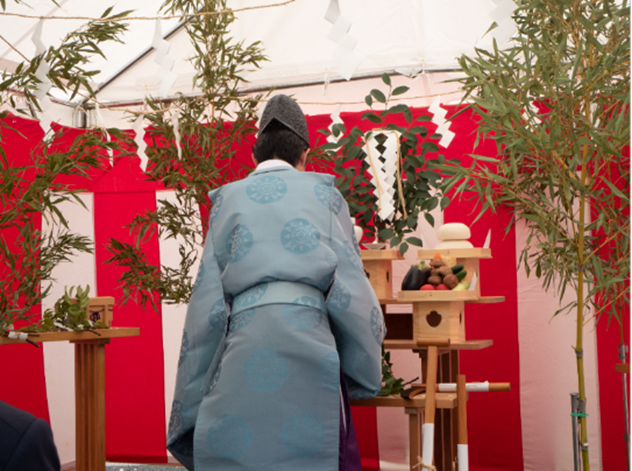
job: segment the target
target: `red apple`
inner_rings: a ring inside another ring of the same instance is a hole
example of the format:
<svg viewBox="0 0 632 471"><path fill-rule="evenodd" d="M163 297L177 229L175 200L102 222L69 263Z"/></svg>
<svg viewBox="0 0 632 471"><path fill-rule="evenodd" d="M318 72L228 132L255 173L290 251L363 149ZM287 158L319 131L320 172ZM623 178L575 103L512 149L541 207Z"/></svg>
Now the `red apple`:
<svg viewBox="0 0 632 471"><path fill-rule="evenodd" d="M441 284L437 285L435 289L438 290L451 290L444 284Z"/></svg>
<svg viewBox="0 0 632 471"><path fill-rule="evenodd" d="M435 290L435 287L431 284L425 284L419 289L422 290Z"/></svg>

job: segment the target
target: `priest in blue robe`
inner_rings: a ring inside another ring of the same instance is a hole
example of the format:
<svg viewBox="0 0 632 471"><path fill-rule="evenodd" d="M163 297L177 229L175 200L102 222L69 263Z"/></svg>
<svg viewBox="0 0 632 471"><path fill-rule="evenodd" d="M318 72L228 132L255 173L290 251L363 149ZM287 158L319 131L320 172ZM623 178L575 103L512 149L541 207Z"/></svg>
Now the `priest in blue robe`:
<svg viewBox="0 0 632 471"><path fill-rule="evenodd" d="M282 94L270 99L262 115L258 138L253 150L258 168L246 178L209 192L213 203L203 255L186 317L167 444L174 456L190 470L361 471L348 399L375 397L381 386L381 346L385 333L383 315L378 301L365 274L346 202L336 188L333 176L304 171L310 144L305 117L294 100Z"/></svg>

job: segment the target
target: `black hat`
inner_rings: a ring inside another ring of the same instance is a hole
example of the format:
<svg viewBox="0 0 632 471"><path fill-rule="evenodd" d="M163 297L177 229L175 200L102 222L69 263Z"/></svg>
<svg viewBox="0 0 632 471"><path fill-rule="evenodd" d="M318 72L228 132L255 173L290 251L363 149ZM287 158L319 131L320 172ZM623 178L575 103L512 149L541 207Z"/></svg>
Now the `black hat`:
<svg viewBox="0 0 632 471"><path fill-rule="evenodd" d="M263 111L259 126L258 137L262 134L266 127L275 119L292 131L302 139L309 145L309 134L305 117L299 105L293 99L286 95L281 94L275 96L269 100Z"/></svg>

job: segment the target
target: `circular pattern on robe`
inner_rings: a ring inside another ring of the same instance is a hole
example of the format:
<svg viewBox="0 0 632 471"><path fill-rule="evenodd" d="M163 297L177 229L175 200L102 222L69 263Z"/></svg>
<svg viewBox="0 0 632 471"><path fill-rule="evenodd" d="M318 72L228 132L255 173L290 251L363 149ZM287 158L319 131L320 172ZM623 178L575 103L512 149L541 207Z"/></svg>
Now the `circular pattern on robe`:
<svg viewBox="0 0 632 471"><path fill-rule="evenodd" d="M287 420L282 429L281 435L281 439L285 449L290 454L297 457L308 457L317 454L323 446L325 441L325 431L320 421L316 418L307 414L298 414Z"/></svg>
<svg viewBox="0 0 632 471"><path fill-rule="evenodd" d="M220 298L212 307L209 313L208 320L212 331L224 331L225 327L226 319L226 306L224 300Z"/></svg>
<svg viewBox="0 0 632 471"><path fill-rule="evenodd" d="M328 184L324 183L320 183L315 185L314 190L316 196L321 203L327 207L337 215L343 207L344 200L340 193L335 188Z"/></svg>
<svg viewBox="0 0 632 471"><path fill-rule="evenodd" d="M188 334L186 330L183 330L183 335L180 352L178 363L178 367L180 367L184 362L188 353L189 349L189 345Z"/></svg>
<svg viewBox="0 0 632 471"><path fill-rule="evenodd" d="M202 281L205 271L205 269L203 259L200 264L198 272L195 283L194 282L193 291L195 292L199 287Z"/></svg>
<svg viewBox="0 0 632 471"><path fill-rule="evenodd" d="M168 430L170 435L178 435L183 431L195 425L194 424L193 416L189 407L185 404L178 400L173 401Z"/></svg>
<svg viewBox="0 0 632 471"><path fill-rule="evenodd" d="M344 241L343 245L343 249L346 256L349 261L353 267L361 273L364 274L364 270L360 256L358 254L349 241Z"/></svg>
<svg viewBox="0 0 632 471"><path fill-rule="evenodd" d="M227 237L226 244L226 250L228 254L229 261L236 262L244 258L251 250L253 243L253 234L245 225L237 224Z"/></svg>
<svg viewBox="0 0 632 471"><path fill-rule="evenodd" d="M283 314L287 321L293 326L302 330L311 330L317 328L322 322L325 316L324 312L317 308L319 304L317 300L309 296L302 296L293 300L293 304L286 304L283 308Z"/></svg>
<svg viewBox="0 0 632 471"><path fill-rule="evenodd" d="M236 314L232 314L229 319L229 332L233 333L238 331L250 323L255 315L256 311L254 308L248 310L242 311Z"/></svg>
<svg viewBox="0 0 632 471"><path fill-rule="evenodd" d="M247 186L246 191L249 198L253 201L260 204L266 204L278 201L287 193L287 185L283 180L275 176L268 175L257 178L255 181Z"/></svg>
<svg viewBox="0 0 632 471"><path fill-rule="evenodd" d="M235 297L234 311L245 307L250 306L261 299L265 293L267 289L268 285L267 283L260 283L246 290Z"/></svg>
<svg viewBox="0 0 632 471"><path fill-rule="evenodd" d="M312 251L318 247L320 238L320 233L314 225L305 219L301 218L296 218L287 223L284 227L281 233L281 242L285 250L297 255L304 254Z"/></svg>
<svg viewBox="0 0 632 471"><path fill-rule="evenodd" d="M271 348L262 348L255 351L249 355L245 363L244 370L245 377L249 385L256 390L262 392L271 392L280 388L285 382L289 375L289 363L281 353Z"/></svg>
<svg viewBox="0 0 632 471"><path fill-rule="evenodd" d="M331 352L322 357L318 364L317 371L319 380L323 386L331 390L338 391L339 387L340 369L340 364L337 352Z"/></svg>
<svg viewBox="0 0 632 471"><path fill-rule="evenodd" d="M341 312L345 310L349 307L351 300L351 294L349 290L340 282L336 280L333 285L331 289L330 293L327 299L327 304L330 309L334 312Z"/></svg>
<svg viewBox="0 0 632 471"><path fill-rule="evenodd" d="M207 439L211 452L220 457L227 458L238 458L244 455L248 450L252 442L252 432L247 421L237 415L231 414L226 414L214 422L208 430Z"/></svg>
<svg viewBox="0 0 632 471"><path fill-rule="evenodd" d="M221 209L224 199L223 194L222 196L221 194L217 196L213 202L213 205L210 213L209 220L212 222L215 218Z"/></svg>
<svg viewBox="0 0 632 471"><path fill-rule="evenodd" d="M385 332L385 328L383 316L382 312L376 307L373 307L371 311L370 321L371 323L371 328L373 335L376 340L378 344L381 344L384 338Z"/></svg>

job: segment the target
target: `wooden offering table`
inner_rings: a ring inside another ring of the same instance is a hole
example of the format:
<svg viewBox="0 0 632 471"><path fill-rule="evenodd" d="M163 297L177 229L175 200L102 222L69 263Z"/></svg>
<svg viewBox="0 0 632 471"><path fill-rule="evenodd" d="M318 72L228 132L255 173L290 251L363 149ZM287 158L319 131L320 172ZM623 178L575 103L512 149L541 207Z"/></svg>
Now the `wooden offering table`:
<svg viewBox="0 0 632 471"><path fill-rule="evenodd" d="M76 417L76 471L100 471L105 469L105 345L110 343L110 338L139 336L139 327L114 328L80 332L70 331L46 332L29 335L29 342L40 343L54 341L69 341L75 344L75 395ZM22 340L0 337L0 345L26 343Z"/></svg>

